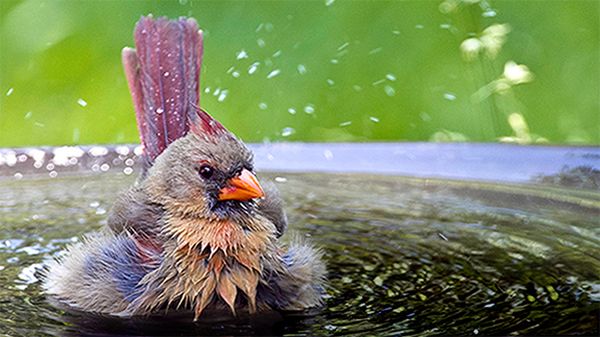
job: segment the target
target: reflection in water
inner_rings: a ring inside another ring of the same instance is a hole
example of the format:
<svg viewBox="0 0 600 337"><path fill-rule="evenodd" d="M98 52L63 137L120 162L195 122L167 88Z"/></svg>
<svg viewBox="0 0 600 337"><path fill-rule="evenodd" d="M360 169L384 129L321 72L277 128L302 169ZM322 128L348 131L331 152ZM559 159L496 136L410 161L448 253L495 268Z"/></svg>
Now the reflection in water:
<svg viewBox="0 0 600 337"><path fill-rule="evenodd" d="M117 319L61 311L49 305L40 293L39 270L44 262L82 234L101 227L116 193L131 183L134 177L119 172L90 175L1 181L0 190L0 292L0 325L4 333L29 335L41 332L54 335L77 335L93 333L108 335L146 334L179 335L207 334L216 335L288 334L301 335L333 335L353 333L418 335L453 334L527 334L598 333L597 313L600 308L600 261L595 253L600 245L600 196L594 192L583 194L579 191L536 186L483 184L408 178L356 175L264 174L263 179L275 181L286 200L292 232L309 237L324 249L330 270L327 307L309 317L240 317L234 320L191 322L186 315L144 319Z"/></svg>
<svg viewBox="0 0 600 337"><path fill-rule="evenodd" d="M559 173L551 175L540 175L534 178L540 183L545 184L555 185L573 188L582 189L600 190L600 170L590 166L581 166L571 167L565 166Z"/></svg>

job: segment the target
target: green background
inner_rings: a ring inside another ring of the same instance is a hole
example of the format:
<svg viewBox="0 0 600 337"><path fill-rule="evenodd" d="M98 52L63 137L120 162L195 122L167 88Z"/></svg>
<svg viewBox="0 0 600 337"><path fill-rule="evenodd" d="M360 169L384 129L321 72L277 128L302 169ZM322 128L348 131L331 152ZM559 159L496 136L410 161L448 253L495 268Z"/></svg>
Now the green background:
<svg viewBox="0 0 600 337"><path fill-rule="evenodd" d="M132 31L135 23L142 14L195 17L205 32L205 50L201 81L203 91L201 105L245 141L477 141L494 142L507 135L524 144L545 139L554 144L600 144L600 1L479 1L475 0L417 1L129 1L0 1L0 147L15 146L138 142L133 110L120 61L120 50L133 44ZM480 37L484 29L494 24L508 24L511 28L499 53L494 57L481 53L469 62L461 52L460 44L469 37ZM473 94L501 76L506 61L527 65L535 79L478 100ZM522 115L528 127L511 128L507 117L514 112ZM243 49L249 57L238 60L235 55ZM255 73L247 73L254 62L260 63ZM277 76L266 78L273 70L280 70ZM217 88L228 93L214 95ZM307 106L312 107L312 113L305 112Z"/></svg>

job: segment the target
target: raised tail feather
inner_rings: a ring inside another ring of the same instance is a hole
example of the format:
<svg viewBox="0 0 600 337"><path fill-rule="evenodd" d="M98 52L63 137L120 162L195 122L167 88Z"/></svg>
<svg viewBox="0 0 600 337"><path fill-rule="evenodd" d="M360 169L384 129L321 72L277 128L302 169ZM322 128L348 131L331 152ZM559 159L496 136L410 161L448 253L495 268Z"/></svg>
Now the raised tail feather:
<svg viewBox="0 0 600 337"><path fill-rule="evenodd" d="M153 162L172 142L186 134L199 116L199 79L203 50L203 35L194 19L181 18L177 20L169 20L165 18L154 19L150 16L139 19L134 32L136 49L123 48L122 59L129 87L133 100L138 128L145 155L145 169L151 166Z"/></svg>

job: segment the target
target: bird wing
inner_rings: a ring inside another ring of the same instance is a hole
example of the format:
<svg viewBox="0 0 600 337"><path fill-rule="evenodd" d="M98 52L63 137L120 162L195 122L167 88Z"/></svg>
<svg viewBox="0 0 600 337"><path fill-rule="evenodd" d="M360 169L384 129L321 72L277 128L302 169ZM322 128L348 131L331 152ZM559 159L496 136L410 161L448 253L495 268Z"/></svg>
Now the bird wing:
<svg viewBox="0 0 600 337"><path fill-rule="evenodd" d="M122 59L135 110L140 139L144 149L144 170L148 169L154 161L172 142L186 134L190 128L190 121L197 119L199 100L199 79L203 49L203 36L195 20L183 18L172 20L161 18L155 19L150 16L139 19L134 32L136 49L123 48Z"/></svg>

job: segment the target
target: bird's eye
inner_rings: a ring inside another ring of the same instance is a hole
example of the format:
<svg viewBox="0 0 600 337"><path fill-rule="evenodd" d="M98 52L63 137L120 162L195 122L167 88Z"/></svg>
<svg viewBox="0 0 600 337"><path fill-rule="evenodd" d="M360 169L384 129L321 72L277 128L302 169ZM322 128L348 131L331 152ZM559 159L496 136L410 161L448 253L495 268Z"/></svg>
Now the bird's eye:
<svg viewBox="0 0 600 337"><path fill-rule="evenodd" d="M214 173L214 169L210 166L208 165L204 165L200 167L199 172L200 176L205 179L208 179L212 177Z"/></svg>

